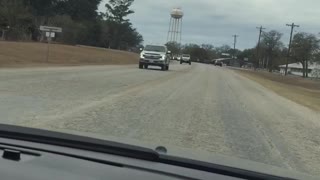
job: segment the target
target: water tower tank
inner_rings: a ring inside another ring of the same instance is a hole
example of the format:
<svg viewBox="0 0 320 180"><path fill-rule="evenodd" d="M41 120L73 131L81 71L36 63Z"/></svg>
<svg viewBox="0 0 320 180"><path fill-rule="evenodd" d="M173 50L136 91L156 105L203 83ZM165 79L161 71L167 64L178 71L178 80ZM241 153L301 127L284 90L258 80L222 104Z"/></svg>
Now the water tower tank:
<svg viewBox="0 0 320 180"><path fill-rule="evenodd" d="M171 12L171 17L177 19L181 19L183 16L184 15L182 10L179 8L174 8Z"/></svg>

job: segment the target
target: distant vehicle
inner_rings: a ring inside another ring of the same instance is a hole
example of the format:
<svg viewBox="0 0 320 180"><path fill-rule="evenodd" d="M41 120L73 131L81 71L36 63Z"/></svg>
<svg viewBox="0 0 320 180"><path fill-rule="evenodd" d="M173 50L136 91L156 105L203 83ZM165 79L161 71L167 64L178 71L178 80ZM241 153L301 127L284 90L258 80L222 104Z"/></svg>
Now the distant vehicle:
<svg viewBox="0 0 320 180"><path fill-rule="evenodd" d="M217 66L218 66L222 67L223 65L224 64L220 61L215 61L214 65Z"/></svg>
<svg viewBox="0 0 320 180"><path fill-rule="evenodd" d="M180 64L187 63L190 65L191 65L191 56L187 54L183 54L181 57L180 62Z"/></svg>
<svg viewBox="0 0 320 180"><path fill-rule="evenodd" d="M171 52L167 50L166 46L151 45L147 45L142 51L140 55L139 68L141 69L145 68L146 69L150 66L158 66L162 68L160 69L164 71L169 70L170 57L170 54Z"/></svg>

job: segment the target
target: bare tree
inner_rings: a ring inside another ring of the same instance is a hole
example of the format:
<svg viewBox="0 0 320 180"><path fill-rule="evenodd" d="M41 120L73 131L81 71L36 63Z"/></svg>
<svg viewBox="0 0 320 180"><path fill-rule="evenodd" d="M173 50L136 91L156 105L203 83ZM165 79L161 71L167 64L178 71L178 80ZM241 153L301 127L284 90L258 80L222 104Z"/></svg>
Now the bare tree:
<svg viewBox="0 0 320 180"><path fill-rule="evenodd" d="M296 62L300 62L302 64L303 68L303 77L308 77L308 66L310 61L316 61L317 59L318 53L320 46L319 44L320 42L316 37L314 34L306 33L304 32L300 32L295 35L292 42L292 51L291 55L292 59Z"/></svg>
<svg viewBox="0 0 320 180"><path fill-rule="evenodd" d="M266 54L269 60L268 62L268 66L269 72L272 72L274 64L274 62L273 62L278 53L281 48L283 48L283 43L280 41L282 37L282 33L279 32L275 30L271 30L271 31L263 33L262 36L262 40L261 42L264 47L266 50Z"/></svg>
<svg viewBox="0 0 320 180"><path fill-rule="evenodd" d="M214 49L214 46L211 44L203 44L200 46L204 49L209 51Z"/></svg>
<svg viewBox="0 0 320 180"><path fill-rule="evenodd" d="M232 48L228 45L223 45L219 47L216 47L215 49L219 54L224 53L226 53Z"/></svg>

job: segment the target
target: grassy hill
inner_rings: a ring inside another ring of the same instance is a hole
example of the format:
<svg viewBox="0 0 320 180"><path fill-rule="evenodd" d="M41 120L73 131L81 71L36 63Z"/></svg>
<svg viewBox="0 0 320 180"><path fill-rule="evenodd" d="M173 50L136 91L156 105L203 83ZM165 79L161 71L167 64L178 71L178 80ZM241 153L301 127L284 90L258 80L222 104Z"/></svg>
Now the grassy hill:
<svg viewBox="0 0 320 180"><path fill-rule="evenodd" d="M75 46L55 44L51 44L50 47L49 61L47 62L46 60L47 44L43 43L10 42L4 41L0 41L0 67L21 66L31 66L64 65L74 65L113 64L134 64L138 63L139 58L139 54L124 51L112 50L102 48L98 48L83 46Z"/></svg>

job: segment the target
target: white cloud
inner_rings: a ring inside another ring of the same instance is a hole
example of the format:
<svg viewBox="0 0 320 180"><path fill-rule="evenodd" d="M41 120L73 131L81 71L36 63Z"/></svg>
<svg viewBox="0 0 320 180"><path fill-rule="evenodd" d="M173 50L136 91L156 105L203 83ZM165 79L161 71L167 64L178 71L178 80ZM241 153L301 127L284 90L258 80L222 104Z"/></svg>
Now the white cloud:
<svg viewBox="0 0 320 180"><path fill-rule="evenodd" d="M286 45L290 29L284 24L294 22L302 26L297 31L316 33L320 32L320 25L318 21L320 14L318 7L320 7L320 1L318 0L225 0L163 0L159 1L149 0L136 0L131 8L136 12L129 17L134 25L144 37L146 43L150 42L157 43L165 43L169 24L169 14L171 9L175 7L181 7L185 13L183 27L183 43L211 43L216 46L224 44L232 44L232 34L236 34L240 35L238 42L238 47L242 49L252 47L256 44L258 32L255 28L261 25L265 26L268 30L275 29L285 34L283 40ZM99 10L104 11L103 4Z"/></svg>

